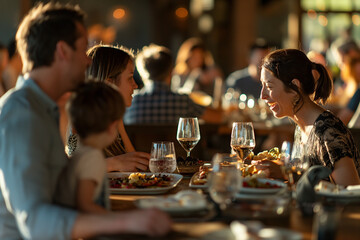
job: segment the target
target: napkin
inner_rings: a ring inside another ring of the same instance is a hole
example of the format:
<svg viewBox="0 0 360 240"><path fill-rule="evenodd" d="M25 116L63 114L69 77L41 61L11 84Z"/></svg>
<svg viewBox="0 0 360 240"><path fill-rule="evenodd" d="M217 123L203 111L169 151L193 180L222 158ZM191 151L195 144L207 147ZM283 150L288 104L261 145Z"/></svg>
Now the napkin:
<svg viewBox="0 0 360 240"><path fill-rule="evenodd" d="M301 204L304 203L314 203L316 199L316 194L314 190L314 186L320 182L320 180L328 178L331 173L331 169L328 168L323 166L317 165L310 167L303 175L299 180L296 186L296 198L297 202Z"/></svg>
<svg viewBox="0 0 360 240"><path fill-rule="evenodd" d="M354 194L360 194L360 185L349 185L351 186L347 186L346 190L353 193Z"/></svg>
<svg viewBox="0 0 360 240"><path fill-rule="evenodd" d="M338 185L325 181L321 181L314 187L315 191L323 193L327 193L336 194L340 196L343 195L343 196L348 195L354 196L359 195L360 195L360 185L350 185L346 187L342 186L343 185Z"/></svg>

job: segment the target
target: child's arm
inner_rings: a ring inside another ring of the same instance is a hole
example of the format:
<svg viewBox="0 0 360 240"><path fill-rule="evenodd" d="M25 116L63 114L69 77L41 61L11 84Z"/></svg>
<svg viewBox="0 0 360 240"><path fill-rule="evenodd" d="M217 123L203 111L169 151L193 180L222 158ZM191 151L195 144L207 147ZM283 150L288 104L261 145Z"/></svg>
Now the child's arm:
<svg viewBox="0 0 360 240"><path fill-rule="evenodd" d="M77 209L83 212L90 213L107 213L108 211L104 208L101 206L96 204L93 200L94 193L97 185L97 183L92 180L82 179L78 181L77 194L76 202L77 206Z"/></svg>

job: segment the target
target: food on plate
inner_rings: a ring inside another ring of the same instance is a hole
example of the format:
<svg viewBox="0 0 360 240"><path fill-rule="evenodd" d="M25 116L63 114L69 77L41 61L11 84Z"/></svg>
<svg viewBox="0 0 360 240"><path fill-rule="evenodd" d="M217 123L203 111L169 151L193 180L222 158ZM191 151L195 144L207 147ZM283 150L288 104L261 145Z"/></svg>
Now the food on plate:
<svg viewBox="0 0 360 240"><path fill-rule="evenodd" d="M243 177L246 178L250 177L253 178L265 178L269 175L268 174L267 172L262 170L258 170L255 165L250 165L243 168L241 168L242 174Z"/></svg>
<svg viewBox="0 0 360 240"><path fill-rule="evenodd" d="M274 162L280 161L280 157L281 153L280 154L279 148L275 147L274 148L260 152L256 155L255 156L253 152L249 154L247 158L245 159L245 163L251 163L252 160L269 160L276 161Z"/></svg>
<svg viewBox="0 0 360 240"><path fill-rule="evenodd" d="M132 173L128 176L124 177L112 178L108 179L110 180L110 188L123 188L127 189L142 188L165 187L166 187L170 186L172 178L168 175L161 174L155 175L156 174L150 175L146 175L145 173L141 173L137 172L138 173Z"/></svg>
<svg viewBox="0 0 360 240"><path fill-rule="evenodd" d="M193 180L193 184L198 185L203 185L207 183L207 177L210 170L209 166L200 166L198 174L196 175L195 176Z"/></svg>
<svg viewBox="0 0 360 240"><path fill-rule="evenodd" d="M327 181L321 180L315 187L315 191L327 192L332 193L338 193L340 191L345 189L345 187L341 185L337 185L329 182Z"/></svg>
<svg viewBox="0 0 360 240"><path fill-rule="evenodd" d="M177 158L177 166L179 170L180 173L193 173L197 172L198 168L202 165L203 165L203 161L199 160L198 158L192 157L187 157L184 159L183 157L179 156Z"/></svg>
<svg viewBox="0 0 360 240"><path fill-rule="evenodd" d="M250 165L242 168L239 170L242 172L242 176L246 178L246 177L257 178L265 178L267 177L267 173L266 172L261 170L257 170L255 166L254 165ZM207 182L207 178L209 173L212 169L208 166L202 166L199 168L199 172L194 175L192 182L192 184L197 185L205 185Z"/></svg>

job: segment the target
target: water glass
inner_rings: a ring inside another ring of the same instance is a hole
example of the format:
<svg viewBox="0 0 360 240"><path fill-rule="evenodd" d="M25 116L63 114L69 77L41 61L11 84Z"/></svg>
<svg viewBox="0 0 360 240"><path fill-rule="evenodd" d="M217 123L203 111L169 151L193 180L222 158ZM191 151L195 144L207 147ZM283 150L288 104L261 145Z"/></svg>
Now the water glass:
<svg viewBox="0 0 360 240"><path fill-rule="evenodd" d="M242 179L241 172L237 163L239 158L231 156L228 154L215 154L212 161L213 171L209 173L209 178L208 182L209 186L209 193L211 197L216 203L220 205L221 210L225 210L227 206L231 203L236 194L240 191L242 184Z"/></svg>
<svg viewBox="0 0 360 240"><path fill-rule="evenodd" d="M150 161L149 162L149 168L151 172L156 173L173 173L176 169L177 165L176 164L176 158L174 144L173 142L153 142L152 144Z"/></svg>

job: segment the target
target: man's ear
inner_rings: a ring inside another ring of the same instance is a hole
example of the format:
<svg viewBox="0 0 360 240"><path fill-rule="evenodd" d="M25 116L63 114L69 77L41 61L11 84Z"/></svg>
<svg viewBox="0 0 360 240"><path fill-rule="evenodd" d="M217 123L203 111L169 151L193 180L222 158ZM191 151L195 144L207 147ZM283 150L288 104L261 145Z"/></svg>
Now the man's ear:
<svg viewBox="0 0 360 240"><path fill-rule="evenodd" d="M56 56L59 60L63 60L68 59L69 55L70 47L65 41L58 41L56 45L55 58Z"/></svg>

